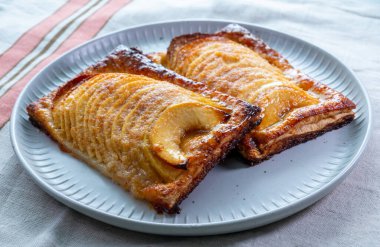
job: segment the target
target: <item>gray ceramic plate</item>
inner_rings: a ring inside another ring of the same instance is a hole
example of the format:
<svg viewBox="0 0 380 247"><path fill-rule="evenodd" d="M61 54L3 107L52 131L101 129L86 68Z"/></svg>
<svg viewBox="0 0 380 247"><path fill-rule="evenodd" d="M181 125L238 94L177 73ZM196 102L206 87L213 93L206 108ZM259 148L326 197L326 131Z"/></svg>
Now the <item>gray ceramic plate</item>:
<svg viewBox="0 0 380 247"><path fill-rule="evenodd" d="M26 105L49 92L104 56L120 44L140 48L146 52L165 50L172 38L177 35L195 32L213 32L232 22L224 21L197 20L159 23L128 28L90 41L68 52L45 68L25 87L14 108L11 123L11 135L14 148L22 164L39 186L53 197L70 207L89 216L116 226L143 232L172 235L203 235L233 232L256 227L273 222L300 211L328 194L350 171L362 152L367 142L371 127L371 109L367 94L355 75L337 59L323 50L299 39L276 31L246 23L240 23L280 52L296 67L320 81L342 92L357 104L355 120L349 125L341 129L328 133L317 139L290 149L255 167L248 167L237 157L233 156L211 171L204 180L181 205L182 211L179 215L159 215L143 202L135 199L129 194L91 168L67 154L60 151L57 145L45 135L30 124L25 109Z"/></svg>

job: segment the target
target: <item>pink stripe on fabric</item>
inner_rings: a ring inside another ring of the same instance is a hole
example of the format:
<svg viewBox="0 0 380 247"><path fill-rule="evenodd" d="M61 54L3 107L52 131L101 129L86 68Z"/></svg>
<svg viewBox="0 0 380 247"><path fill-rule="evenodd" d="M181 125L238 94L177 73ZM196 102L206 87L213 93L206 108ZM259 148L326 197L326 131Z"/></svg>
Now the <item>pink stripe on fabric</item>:
<svg viewBox="0 0 380 247"><path fill-rule="evenodd" d="M81 8L90 1L88 0L70 0L62 6L55 12L51 15L30 29L25 33L9 48L0 56L0 78L12 69L19 62L31 52L45 37L55 26Z"/></svg>
<svg viewBox="0 0 380 247"><path fill-rule="evenodd" d="M51 62L63 53L72 48L89 39L90 39L96 35L113 15L124 6L130 2L129 0L114 0L109 2L97 11L78 27L56 51L48 57L42 61L35 67L25 76L7 92L0 98L0 104L1 108L0 115L0 128L9 120L13 106L16 101L18 96L24 87L31 79L35 74L42 70L45 66Z"/></svg>

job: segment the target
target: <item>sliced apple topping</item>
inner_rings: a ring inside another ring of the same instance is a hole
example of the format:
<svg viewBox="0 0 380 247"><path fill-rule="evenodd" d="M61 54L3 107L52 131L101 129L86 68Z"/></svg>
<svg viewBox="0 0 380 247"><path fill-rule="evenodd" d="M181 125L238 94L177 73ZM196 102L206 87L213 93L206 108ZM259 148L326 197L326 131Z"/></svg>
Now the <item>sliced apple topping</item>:
<svg viewBox="0 0 380 247"><path fill-rule="evenodd" d="M269 86L265 85L258 91L256 92L258 96L253 102L259 105L263 109L262 114L263 118L261 124L257 128L258 130L262 130L278 122L288 113L297 108L320 103L318 99L313 97L303 90L294 85L290 84L282 84L270 83Z"/></svg>
<svg viewBox="0 0 380 247"><path fill-rule="evenodd" d="M153 151L162 159L171 165L176 167L185 169L188 162L188 159L185 152L180 148L181 141L187 132L197 130L211 130L217 125L225 121L228 116L227 113L217 108L196 102L187 102L184 103L173 105L169 107L163 112L155 123L150 134L150 143L151 141Z"/></svg>

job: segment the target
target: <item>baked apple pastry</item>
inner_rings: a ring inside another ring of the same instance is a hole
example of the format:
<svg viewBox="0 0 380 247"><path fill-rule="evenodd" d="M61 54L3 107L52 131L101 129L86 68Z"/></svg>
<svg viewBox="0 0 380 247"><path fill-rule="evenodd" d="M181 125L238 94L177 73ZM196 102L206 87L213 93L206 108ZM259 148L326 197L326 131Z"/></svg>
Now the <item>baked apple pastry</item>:
<svg viewBox="0 0 380 247"><path fill-rule="evenodd" d="M32 122L58 143L63 150L82 160L110 178L135 196L151 203L157 211L172 213L178 211L178 205L206 175L210 169L220 161L237 142L258 120L259 109L233 97L208 90L201 84L188 80L152 63L137 50L123 49L117 51L51 93L28 106L27 110Z"/></svg>
<svg viewBox="0 0 380 247"><path fill-rule="evenodd" d="M354 120L354 112L355 104L340 93L326 86L315 81L292 67L288 61L258 38L254 36L245 29L237 25L230 25L215 34L204 34L198 33L180 36L173 39L166 53L158 53L149 55L153 60L190 79L206 84L208 88L219 91L244 100L261 108L262 123L247 134L239 145L242 154L253 164L269 158L274 154L298 144L314 138L330 130L338 128Z"/></svg>

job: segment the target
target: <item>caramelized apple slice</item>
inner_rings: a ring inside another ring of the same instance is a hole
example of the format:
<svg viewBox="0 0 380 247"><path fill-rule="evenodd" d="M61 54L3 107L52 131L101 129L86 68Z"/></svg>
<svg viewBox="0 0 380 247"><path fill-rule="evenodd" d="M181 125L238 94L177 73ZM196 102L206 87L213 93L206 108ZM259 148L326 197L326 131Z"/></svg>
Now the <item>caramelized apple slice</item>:
<svg viewBox="0 0 380 247"><path fill-rule="evenodd" d="M150 143L151 141L153 151L161 158L171 165L180 168L186 168L187 162L188 160L185 153L181 150L180 146L181 140L184 136L186 132L196 130L210 130L221 122L225 121L228 114L222 110L196 102L188 102L174 105L166 109L155 123L150 134Z"/></svg>
<svg viewBox="0 0 380 247"><path fill-rule="evenodd" d="M257 130L262 130L280 121L283 117L285 115L294 109L320 103L318 99L313 97L306 92L292 84L278 83L275 82L262 86L256 93L257 96L253 102L259 105L263 109L262 114L263 118L261 124L257 128Z"/></svg>
<svg viewBox="0 0 380 247"><path fill-rule="evenodd" d="M166 66L166 52L154 52L147 55L147 57L148 57L154 62L158 64L160 64L164 66Z"/></svg>

